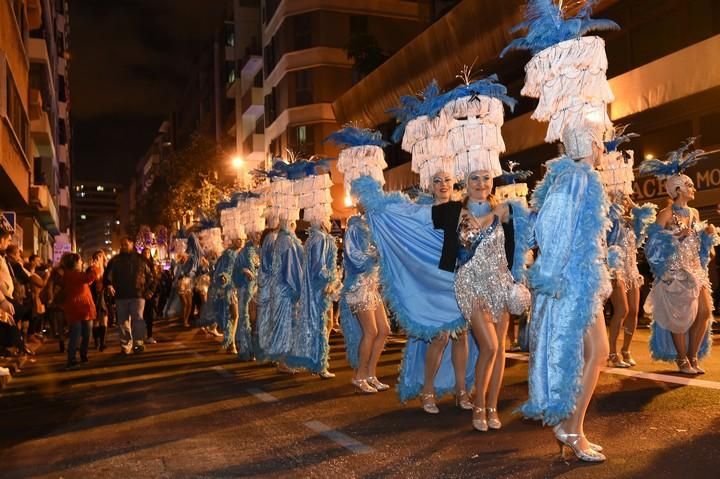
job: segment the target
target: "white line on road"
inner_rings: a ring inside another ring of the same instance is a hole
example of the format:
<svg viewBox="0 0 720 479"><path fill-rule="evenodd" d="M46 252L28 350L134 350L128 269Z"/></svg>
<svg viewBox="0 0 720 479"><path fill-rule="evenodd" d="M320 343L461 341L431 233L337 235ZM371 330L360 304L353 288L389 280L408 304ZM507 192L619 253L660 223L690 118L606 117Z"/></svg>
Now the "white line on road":
<svg viewBox="0 0 720 479"><path fill-rule="evenodd" d="M278 401L278 398L258 388L247 388L246 391L262 401L269 403Z"/></svg>
<svg viewBox="0 0 720 479"><path fill-rule="evenodd" d="M372 448L362 443L343 433L338 431L319 421L308 421L304 425L313 431L329 439L356 454L367 454L373 452Z"/></svg>
<svg viewBox="0 0 720 479"><path fill-rule="evenodd" d="M711 389L716 389L720 390L720 382L691 378L679 377L665 374L653 373L627 369L613 368L604 367L601 372L624 376L683 385L687 385ZM522 361L528 361L529 358L527 354L515 353L506 353L506 357Z"/></svg>
<svg viewBox="0 0 720 479"><path fill-rule="evenodd" d="M173 345L180 348L185 348L187 347L184 343L180 342L173 342Z"/></svg>

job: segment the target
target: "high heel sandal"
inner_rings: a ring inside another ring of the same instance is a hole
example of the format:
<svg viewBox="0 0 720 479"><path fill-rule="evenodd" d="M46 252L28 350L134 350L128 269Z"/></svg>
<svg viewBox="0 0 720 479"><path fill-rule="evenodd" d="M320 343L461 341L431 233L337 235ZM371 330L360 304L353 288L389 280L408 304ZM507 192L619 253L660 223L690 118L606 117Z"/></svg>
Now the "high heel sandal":
<svg viewBox="0 0 720 479"><path fill-rule="evenodd" d="M473 428L479 431L483 432L487 432L489 429L487 418L485 411L485 408L473 406L473 417L472 422ZM480 418L475 417L476 414L481 414Z"/></svg>
<svg viewBox="0 0 720 479"><path fill-rule="evenodd" d="M487 419L488 427L491 429L497 430L501 429L502 425L501 420L500 422L498 414L496 408L486 408L487 414Z"/></svg>
<svg viewBox="0 0 720 479"><path fill-rule="evenodd" d="M390 386L381 382L375 376L371 376L367 378L367 380L368 384L375 388L378 391L383 391L387 390L391 387Z"/></svg>
<svg viewBox="0 0 720 479"><path fill-rule="evenodd" d="M698 365L698 357L694 357L689 359L691 367L695 370L697 374L705 374L706 371Z"/></svg>
<svg viewBox="0 0 720 479"><path fill-rule="evenodd" d="M687 358L676 360L679 372L683 374L693 375L697 375L698 371L692 367L690 362Z"/></svg>
<svg viewBox="0 0 720 479"><path fill-rule="evenodd" d="M588 440L588 444L591 449L597 452L602 452L604 449L601 445L593 443ZM558 434L565 434L560 425L558 424L557 426L553 427L553 431L557 437Z"/></svg>
<svg viewBox="0 0 720 479"><path fill-rule="evenodd" d="M621 368L629 368L630 364L627 363L620 359L617 353L612 353L609 355L608 362L608 367Z"/></svg>
<svg viewBox="0 0 720 479"><path fill-rule="evenodd" d="M457 392L455 396L455 403L458 408L465 410L473 410L473 405L470 399L470 395L464 390L460 390L462 391Z"/></svg>
<svg viewBox="0 0 720 479"><path fill-rule="evenodd" d="M595 450L590 446L586 449L580 449L578 442L585 437L579 434L572 434L561 432L560 428L555 433L555 437L560 449L560 453L563 460L567 459L565 452L568 447L576 457L582 461L587 462L603 462L607 459L603 454Z"/></svg>
<svg viewBox="0 0 720 479"><path fill-rule="evenodd" d="M621 350L621 354L623 358L623 361L632 367L637 365L636 361L633 358L629 350Z"/></svg>
<svg viewBox="0 0 720 479"><path fill-rule="evenodd" d="M355 387L355 391L364 394L373 394L379 392L374 387L369 384L366 379L352 379L351 384Z"/></svg>
<svg viewBox="0 0 720 479"><path fill-rule="evenodd" d="M424 393L420 395L420 397L422 403L422 407L425 412L429 414L437 414L440 412L435 402L434 393Z"/></svg>

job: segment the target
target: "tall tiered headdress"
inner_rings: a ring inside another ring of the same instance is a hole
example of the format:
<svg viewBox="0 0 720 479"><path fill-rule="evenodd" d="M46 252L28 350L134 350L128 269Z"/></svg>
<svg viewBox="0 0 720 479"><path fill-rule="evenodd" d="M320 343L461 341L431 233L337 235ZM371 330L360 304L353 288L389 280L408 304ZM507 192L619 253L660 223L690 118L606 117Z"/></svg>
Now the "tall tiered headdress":
<svg viewBox="0 0 720 479"><path fill-rule="evenodd" d="M539 104L532 116L536 120L549 122L545 141L549 143L560 140L566 127L574 127L588 120L601 125L606 129L613 128L607 113L607 105L615 99L606 78L607 60L604 41L598 36L583 36L592 31L618 29L619 25L609 20L598 20L589 18L593 7L597 0L586 0L576 16L566 19L562 0L528 0L525 12L525 21L515 27L512 31L527 30L526 36L512 41L501 53L501 57L509 51L519 49L530 50L534 56L526 66L526 81L521 93L526 96L539 99Z"/></svg>
<svg viewBox="0 0 720 479"><path fill-rule="evenodd" d="M387 166L382 148L387 146L387 142L383 140L380 132L350 125L346 125L345 127L329 135L322 141L331 141L341 148L337 165L338 170L344 175L344 186L347 193L351 191L351 184L353 180L362 176L370 176L382 185L385 183L383 171Z"/></svg>
<svg viewBox="0 0 720 479"><path fill-rule="evenodd" d="M690 150L697 138L692 136L678 149L668 153L665 161L658 159L651 159L643 161L639 167L639 172L644 175L653 175L666 181L665 185L668 195L672 198L677 197L677 190L688 184L693 184L692 179L684 174L685 170L696 164L705 153L703 149L698 149Z"/></svg>
<svg viewBox="0 0 720 479"><path fill-rule="evenodd" d="M630 141L633 138L639 136L637 133L624 133L628 125L623 125L610 130L610 139L604 142L605 148L605 153L596 167L607 192L611 194L621 193L623 195L630 196L633 192L633 187L634 175L633 171L634 161L634 150L618 150L619 146Z"/></svg>

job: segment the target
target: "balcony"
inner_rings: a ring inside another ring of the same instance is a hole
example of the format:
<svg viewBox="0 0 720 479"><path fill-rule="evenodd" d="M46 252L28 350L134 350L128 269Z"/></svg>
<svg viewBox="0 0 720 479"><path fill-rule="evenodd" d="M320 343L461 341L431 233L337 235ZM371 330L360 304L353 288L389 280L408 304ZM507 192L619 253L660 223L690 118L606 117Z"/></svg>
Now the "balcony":
<svg viewBox="0 0 720 479"><path fill-rule="evenodd" d="M46 41L43 39L33 38L29 38L28 42L29 46L28 50L29 52L29 58L31 63L42 63L46 67L48 72L52 72Z"/></svg>
<svg viewBox="0 0 720 479"><path fill-rule="evenodd" d="M36 216L43 228L53 235L57 235L60 233L59 228L59 222L57 210L54 203L47 186L43 185L31 185L30 190L30 204L35 210Z"/></svg>
<svg viewBox="0 0 720 479"><path fill-rule="evenodd" d="M243 156L245 160L252 163L264 160L265 155L264 146L264 135L253 133L247 137L243 143Z"/></svg>
<svg viewBox="0 0 720 479"><path fill-rule="evenodd" d="M55 156L54 137L47 113L43 111L38 119L32 120L30 126L32 140L38 152L39 156L54 158Z"/></svg>
<svg viewBox="0 0 720 479"><path fill-rule="evenodd" d="M264 110L264 102L263 89L258 87L251 87L244 94L241 101L241 110L243 116L250 116L255 118L263 114Z"/></svg>
<svg viewBox="0 0 720 479"><path fill-rule="evenodd" d="M58 101L58 114L60 118L66 120L68 119L67 108L67 103L65 102L60 101L59 103Z"/></svg>
<svg viewBox="0 0 720 479"><path fill-rule="evenodd" d="M38 120L40 119L43 112L42 108L43 104L41 91L31 87L29 95L29 107L28 116L31 121Z"/></svg>
<svg viewBox="0 0 720 479"><path fill-rule="evenodd" d="M252 49L248 49L246 53L241 62L241 75L243 76L252 78L259 72L263 69L263 59L261 53Z"/></svg>
<svg viewBox="0 0 720 479"><path fill-rule="evenodd" d="M42 27L42 15L41 0L28 0L26 6L27 4L27 12L28 26L30 30L34 30L38 29Z"/></svg>
<svg viewBox="0 0 720 479"><path fill-rule="evenodd" d="M60 56L59 56L57 60L57 71L58 75L65 76L66 76L67 72L67 61L64 57Z"/></svg>
<svg viewBox="0 0 720 479"><path fill-rule="evenodd" d="M58 203L59 207L64 208L70 208L71 202L69 188L65 187L59 189L58 199Z"/></svg>
<svg viewBox="0 0 720 479"><path fill-rule="evenodd" d="M69 160L68 151L67 145L59 145L58 148L57 152L58 156L58 162L62 164L67 165L69 164Z"/></svg>
<svg viewBox="0 0 720 479"><path fill-rule="evenodd" d="M57 31L61 33L65 33L66 27L66 19L65 15L61 14L58 14L56 18L56 27Z"/></svg>

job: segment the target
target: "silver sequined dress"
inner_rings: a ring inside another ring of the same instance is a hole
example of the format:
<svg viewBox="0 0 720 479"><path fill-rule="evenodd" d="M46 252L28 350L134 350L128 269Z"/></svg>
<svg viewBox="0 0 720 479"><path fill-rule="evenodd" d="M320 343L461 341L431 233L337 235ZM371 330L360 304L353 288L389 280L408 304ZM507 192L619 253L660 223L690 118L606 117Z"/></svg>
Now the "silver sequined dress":
<svg viewBox="0 0 720 479"><path fill-rule="evenodd" d="M623 280L626 291L642 286L644 282L644 278L639 272L637 264L637 239L634 231L628 220L623 218L620 227L625 230L618 245L622 252L622 264L620 268L611 271L612 279Z"/></svg>
<svg viewBox="0 0 720 479"><path fill-rule="evenodd" d="M521 285L516 285L509 270L505 250L505 238L502 226L496 215L493 222L484 229L474 229L464 220L460 222L458 232L461 248L460 267L456 270L455 281L455 292L458 304L465 319L470 321L474 309L489 313L493 322L500 322L504 312L518 309L513 305L519 301L525 306L529 305L529 292ZM463 262L463 256L472 256Z"/></svg>

